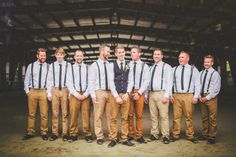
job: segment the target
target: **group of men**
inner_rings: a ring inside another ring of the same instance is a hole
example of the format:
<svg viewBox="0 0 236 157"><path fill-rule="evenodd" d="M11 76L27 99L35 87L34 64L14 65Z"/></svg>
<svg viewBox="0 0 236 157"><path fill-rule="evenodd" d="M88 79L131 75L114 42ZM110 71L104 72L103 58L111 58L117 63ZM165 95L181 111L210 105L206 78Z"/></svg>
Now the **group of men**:
<svg viewBox="0 0 236 157"><path fill-rule="evenodd" d="M163 57L163 53L161 49L154 50L153 55L154 64L150 67L141 60L141 49L138 47L131 48L131 61L125 60L126 51L122 45L115 48L115 55L118 59L111 63L107 62L111 51L108 45L102 44L99 48L99 59L89 66L83 62L84 54L81 50L77 50L74 55L75 63L72 65L68 62L64 60L65 54L64 50L61 48L56 49L55 53L56 61L49 65L46 62L46 50L40 47L37 52L37 61L28 65L25 77L25 91L28 97L28 110L29 108L27 133L23 137L24 141L35 136L35 117L37 106L39 103L41 122L41 131L42 139L53 141L59 137L59 113L61 107L62 133L62 140L72 142L78 140L78 115L81 108L83 132L86 141L90 143L93 139L90 127L90 101L92 99L94 119L94 131L96 136L97 144L102 145L105 139L103 127L106 123L108 130L108 135L110 142L107 147L113 147L119 142L128 146L134 146L133 139L142 144L147 142L143 136L143 112L144 104L149 104L151 120L151 128L149 141L153 141L162 138L163 143L167 144L180 138L181 122L182 114L185 118L186 126L186 138L191 142L196 143L200 140L207 140L208 143L214 144L217 130L217 96L220 90L221 80L219 73L213 69L214 59L211 55L204 56L204 69L199 73L196 67L188 64L190 57L187 52L181 51L179 55L179 65L172 68L170 65L162 61ZM192 114L194 110L194 104L201 103L202 131L202 135L197 138L195 137ZM48 138L48 100L51 101L52 109L52 135ZM170 137L168 109L171 101L173 105L173 129L172 134ZM121 142L118 136L118 115L121 114ZM106 116L106 122L105 124L103 119L104 115Z"/></svg>

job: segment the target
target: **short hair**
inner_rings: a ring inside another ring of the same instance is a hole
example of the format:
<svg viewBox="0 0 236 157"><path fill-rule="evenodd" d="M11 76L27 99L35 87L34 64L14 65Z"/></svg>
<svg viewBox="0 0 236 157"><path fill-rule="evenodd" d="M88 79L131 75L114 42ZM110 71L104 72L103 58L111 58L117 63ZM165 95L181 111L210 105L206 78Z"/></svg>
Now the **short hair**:
<svg viewBox="0 0 236 157"><path fill-rule="evenodd" d="M37 54L39 54L39 52L46 52L46 49L44 48L38 48L37 50Z"/></svg>
<svg viewBox="0 0 236 157"><path fill-rule="evenodd" d="M74 55L78 52L82 52L83 56L85 53L81 50L79 49L75 51Z"/></svg>
<svg viewBox="0 0 236 157"><path fill-rule="evenodd" d="M135 46L130 49L132 50L133 49L137 49L140 54L141 52L142 51L140 47L136 46Z"/></svg>
<svg viewBox="0 0 236 157"><path fill-rule="evenodd" d="M55 50L55 54L61 54L65 55L65 51L64 50L62 47L59 47Z"/></svg>
<svg viewBox="0 0 236 157"><path fill-rule="evenodd" d="M116 46L115 51L116 53L118 49L124 49L125 51L125 47L121 45L117 45L119 46Z"/></svg>
<svg viewBox="0 0 236 157"><path fill-rule="evenodd" d="M212 62L214 62L214 58L213 55L207 54L209 55L205 55L204 58L205 59L212 59Z"/></svg>
<svg viewBox="0 0 236 157"><path fill-rule="evenodd" d="M189 58L190 56L190 54L189 53L185 51L181 51L180 54L183 53L185 53Z"/></svg>
<svg viewBox="0 0 236 157"><path fill-rule="evenodd" d="M99 52L101 52L105 50L105 47L111 47L106 44L101 44L99 47Z"/></svg>
<svg viewBox="0 0 236 157"><path fill-rule="evenodd" d="M160 51L163 56L163 52L160 48L156 48L153 52L153 55L155 51Z"/></svg>

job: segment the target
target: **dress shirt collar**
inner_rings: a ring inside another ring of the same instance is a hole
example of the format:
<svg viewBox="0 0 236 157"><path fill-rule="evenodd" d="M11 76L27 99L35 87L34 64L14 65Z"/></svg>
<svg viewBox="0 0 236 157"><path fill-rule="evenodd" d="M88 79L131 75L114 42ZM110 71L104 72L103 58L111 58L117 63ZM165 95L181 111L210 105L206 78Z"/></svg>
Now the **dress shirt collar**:
<svg viewBox="0 0 236 157"><path fill-rule="evenodd" d="M104 61L100 58L99 57L98 62L99 62L103 64L104 64L104 62L108 63L108 61L106 60Z"/></svg>

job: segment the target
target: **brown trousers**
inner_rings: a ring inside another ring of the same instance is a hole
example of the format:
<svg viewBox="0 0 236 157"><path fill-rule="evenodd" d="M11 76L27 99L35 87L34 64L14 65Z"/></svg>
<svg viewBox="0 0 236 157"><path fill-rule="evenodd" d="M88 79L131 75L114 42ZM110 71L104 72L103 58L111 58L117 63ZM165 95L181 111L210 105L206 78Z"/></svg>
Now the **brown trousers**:
<svg viewBox="0 0 236 157"><path fill-rule="evenodd" d="M214 98L204 103L201 103L201 109L202 127L202 135L207 137L213 139L216 137L217 131L217 102L217 98Z"/></svg>
<svg viewBox="0 0 236 157"><path fill-rule="evenodd" d="M70 98L70 102L69 106L70 110L70 135L73 136L77 136L78 134L78 116L80 109L81 108L83 132L84 136L89 136L91 135L90 126L90 98L86 98L86 99L82 101L78 100L75 96L71 95Z"/></svg>
<svg viewBox="0 0 236 157"><path fill-rule="evenodd" d="M68 90L67 88L63 88L60 90L57 88L53 87L52 90L52 133L58 136L58 132L59 110L60 112L59 108L61 107L62 115L62 135L66 135L68 132Z"/></svg>
<svg viewBox="0 0 236 157"><path fill-rule="evenodd" d="M192 104L193 94L189 93L174 93L173 96L175 100L173 106L173 115L174 113L173 120L173 137L178 138L179 138L180 134L181 127L181 123L182 113L184 114L186 125L186 133L187 139L190 139L194 137L193 121L192 114L194 110L194 104Z"/></svg>
<svg viewBox="0 0 236 157"><path fill-rule="evenodd" d="M143 127L143 122L142 118L144 103L144 95L143 93L137 101L133 100L131 99L133 98L130 98L130 102L129 117L129 132L128 136L133 137L134 137L135 133L134 126L134 114L136 118L136 137L139 138L143 136L142 125ZM137 89L133 89L131 93L131 96L139 90Z"/></svg>
<svg viewBox="0 0 236 157"><path fill-rule="evenodd" d="M107 126L108 128L109 138L111 138L110 132L111 134L110 123L110 97L111 93L110 91L100 90L96 90L96 96L97 102L93 102L94 110L94 122L95 134L98 140L99 139L103 139L104 137L103 128L103 124L102 124L104 113L106 114Z"/></svg>
<svg viewBox="0 0 236 157"><path fill-rule="evenodd" d="M28 126L27 130L28 134L33 135L35 132L35 116L37 108L37 104L39 104L40 113L41 121L41 125L40 130L41 128L41 133L42 135L47 134L48 130L48 109L47 94L46 89L30 89L29 93L28 94Z"/></svg>
<svg viewBox="0 0 236 157"><path fill-rule="evenodd" d="M117 104L114 97L111 94L111 101L110 99L111 105L111 127L110 125L111 131L111 136L112 140L117 140L117 136L118 128L117 124L118 114L121 113L121 136L122 142L126 141L127 140L128 132L128 122L129 104L129 99L128 101L123 103L124 104ZM118 95L121 97L125 94L121 93Z"/></svg>

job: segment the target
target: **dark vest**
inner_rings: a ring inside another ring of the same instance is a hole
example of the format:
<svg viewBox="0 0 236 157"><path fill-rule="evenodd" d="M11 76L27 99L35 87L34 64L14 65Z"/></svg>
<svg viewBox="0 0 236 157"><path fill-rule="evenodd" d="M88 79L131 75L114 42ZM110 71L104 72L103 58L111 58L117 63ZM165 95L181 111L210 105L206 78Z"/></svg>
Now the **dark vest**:
<svg viewBox="0 0 236 157"><path fill-rule="evenodd" d="M124 65L123 64L125 71L122 71L119 67L117 63L117 61L115 61L113 62L114 68L114 82L116 87L116 91L119 93L126 93L127 91L128 81L129 69L126 70L126 66L127 65L129 64L126 62L126 65Z"/></svg>

